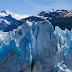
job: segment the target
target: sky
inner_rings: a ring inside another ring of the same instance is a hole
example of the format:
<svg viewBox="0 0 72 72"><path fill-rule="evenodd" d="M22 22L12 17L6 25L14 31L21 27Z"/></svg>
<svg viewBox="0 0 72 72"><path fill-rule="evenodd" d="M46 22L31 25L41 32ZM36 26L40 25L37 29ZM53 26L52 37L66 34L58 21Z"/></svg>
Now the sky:
<svg viewBox="0 0 72 72"><path fill-rule="evenodd" d="M29 15L33 15L45 10L48 10L57 9L55 10L60 9L72 9L72 0L0 0L0 11L3 10L9 10L14 13L21 14L21 15L24 14Z"/></svg>

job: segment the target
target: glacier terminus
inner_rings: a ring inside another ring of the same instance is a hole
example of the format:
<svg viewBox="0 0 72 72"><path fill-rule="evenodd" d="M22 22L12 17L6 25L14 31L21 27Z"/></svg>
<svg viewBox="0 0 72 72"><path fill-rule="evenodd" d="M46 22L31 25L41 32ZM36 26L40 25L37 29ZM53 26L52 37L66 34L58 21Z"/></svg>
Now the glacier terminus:
<svg viewBox="0 0 72 72"><path fill-rule="evenodd" d="M55 29L55 31L51 23L47 20L40 21L34 22L36 21L29 22L28 20L21 25L11 31L7 32L0 31L0 72L72 72L72 31L67 30L69 29L62 30L60 27L56 26Z"/></svg>

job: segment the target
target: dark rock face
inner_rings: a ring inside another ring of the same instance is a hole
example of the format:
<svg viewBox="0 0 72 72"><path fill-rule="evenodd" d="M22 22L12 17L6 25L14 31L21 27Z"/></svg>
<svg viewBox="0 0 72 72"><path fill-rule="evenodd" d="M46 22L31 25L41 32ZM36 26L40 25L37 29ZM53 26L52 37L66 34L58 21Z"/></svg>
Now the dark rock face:
<svg viewBox="0 0 72 72"><path fill-rule="evenodd" d="M13 15L8 9L7 11L3 10L4 11L0 11L0 30L3 30L10 25L16 22L17 21L19 21L12 16Z"/></svg>
<svg viewBox="0 0 72 72"><path fill-rule="evenodd" d="M70 30L71 30L72 26L72 15L71 17L72 13L72 9L71 11L65 10L58 10L54 11L50 12L52 11L43 11L38 14L38 16L41 16L48 17L47 20L49 20L55 29L55 26L59 26L60 28L64 30L66 28ZM69 14L70 14L70 16L66 16Z"/></svg>
<svg viewBox="0 0 72 72"><path fill-rule="evenodd" d="M17 22L7 27L4 31L4 32L8 32L13 30L14 29L15 29L19 26L23 25L27 20L31 22L35 21L34 22L41 21L45 20L38 17L32 16L30 17L20 20Z"/></svg>
<svg viewBox="0 0 72 72"><path fill-rule="evenodd" d="M0 23L0 30L3 30L10 25L16 22L17 21L19 21L11 17L13 16L9 15L7 15L9 16L1 17L0 18L1 22Z"/></svg>

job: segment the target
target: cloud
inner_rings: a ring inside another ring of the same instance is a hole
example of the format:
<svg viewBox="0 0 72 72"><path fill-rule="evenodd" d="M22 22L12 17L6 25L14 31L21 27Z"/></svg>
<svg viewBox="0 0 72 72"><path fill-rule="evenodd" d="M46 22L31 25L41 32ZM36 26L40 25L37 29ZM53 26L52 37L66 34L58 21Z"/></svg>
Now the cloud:
<svg viewBox="0 0 72 72"><path fill-rule="evenodd" d="M12 17L18 20L31 16L29 15L24 15L14 14Z"/></svg>

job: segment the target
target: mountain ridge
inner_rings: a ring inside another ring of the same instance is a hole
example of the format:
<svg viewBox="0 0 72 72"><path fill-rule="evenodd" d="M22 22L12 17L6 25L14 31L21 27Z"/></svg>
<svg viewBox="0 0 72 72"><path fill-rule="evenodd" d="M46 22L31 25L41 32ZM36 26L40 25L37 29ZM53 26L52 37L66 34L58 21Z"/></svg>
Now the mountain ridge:
<svg viewBox="0 0 72 72"><path fill-rule="evenodd" d="M27 17L29 16L15 14L11 12L8 10L7 11L3 10L0 12L0 30L3 30L8 26L14 23L23 18Z"/></svg>
<svg viewBox="0 0 72 72"><path fill-rule="evenodd" d="M8 25L8 29L7 27L4 31L10 31L16 28L21 25L22 25L23 21L25 23L27 20L31 22L33 21L37 22L38 21L49 20L55 29L55 26L59 26L60 28L64 30L66 28L70 30L71 30L72 26L72 16L68 17L67 16L65 17L66 14L72 10L67 11L69 10L62 10L64 9L61 10L47 11L43 11L35 15L27 17L27 18L22 19L15 23L9 26ZM11 28L12 27L14 28Z"/></svg>

